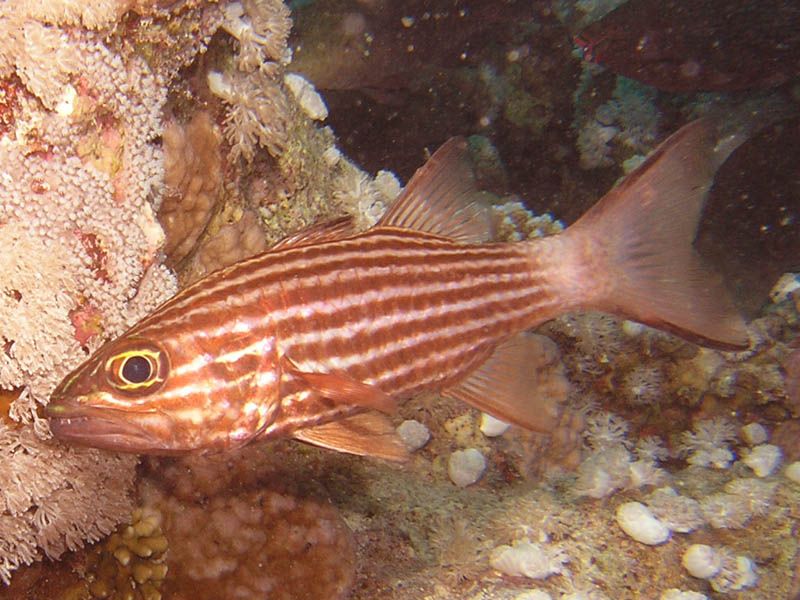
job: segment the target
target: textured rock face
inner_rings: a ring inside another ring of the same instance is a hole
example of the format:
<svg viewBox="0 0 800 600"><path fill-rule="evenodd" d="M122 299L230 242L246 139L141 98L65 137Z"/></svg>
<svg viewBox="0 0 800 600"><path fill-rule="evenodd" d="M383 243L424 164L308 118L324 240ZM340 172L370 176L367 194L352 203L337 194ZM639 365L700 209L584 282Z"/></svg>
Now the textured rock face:
<svg viewBox="0 0 800 600"><path fill-rule="evenodd" d="M186 506L174 500L164 506L174 509L165 518L166 535L170 539L169 578L165 583L166 597L182 600L228 598L254 599L267 597L278 599L303 598L327 598L333 600L346 597L354 578L355 555L350 532L333 507L315 501L299 499L290 495L266 491L214 497L206 506Z"/></svg>

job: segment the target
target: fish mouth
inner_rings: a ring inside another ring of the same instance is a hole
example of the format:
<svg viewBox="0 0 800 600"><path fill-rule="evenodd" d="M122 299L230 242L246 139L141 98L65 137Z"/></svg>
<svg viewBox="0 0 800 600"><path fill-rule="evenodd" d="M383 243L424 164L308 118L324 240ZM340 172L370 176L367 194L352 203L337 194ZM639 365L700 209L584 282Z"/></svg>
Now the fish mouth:
<svg viewBox="0 0 800 600"><path fill-rule="evenodd" d="M136 413L104 407L78 406L65 403L51 403L45 409L53 435L61 441L108 450L137 453L162 453L166 450L163 442L135 421Z"/></svg>

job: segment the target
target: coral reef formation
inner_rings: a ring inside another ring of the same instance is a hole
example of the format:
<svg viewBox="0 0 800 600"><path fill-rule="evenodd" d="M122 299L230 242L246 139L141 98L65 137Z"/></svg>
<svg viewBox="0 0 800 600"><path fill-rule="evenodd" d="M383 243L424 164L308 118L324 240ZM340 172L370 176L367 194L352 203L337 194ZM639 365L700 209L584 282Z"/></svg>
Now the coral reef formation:
<svg viewBox="0 0 800 600"><path fill-rule="evenodd" d="M163 250L171 265L179 265L195 247L200 237L204 232L217 206L222 189L222 164L220 158L220 148L221 136L208 112L202 111L194 114L191 121L184 126L176 122L168 124L163 133L165 194L158 213L158 219L164 229L165 239Z"/></svg>
<svg viewBox="0 0 800 600"><path fill-rule="evenodd" d="M353 558L347 529L332 507L264 490L258 492L211 500L208 505L188 507L180 503L172 507L166 533L177 542L170 545L170 564L174 572L168 580L167 590L170 598L301 598L343 598L351 586ZM179 590L203 590L189 595Z"/></svg>
<svg viewBox="0 0 800 600"><path fill-rule="evenodd" d="M161 527L162 523L161 514L155 511L138 509L133 512L130 524L123 525L104 542L93 547L87 558L85 584L88 592L92 598L129 598L133 600L157 600L161 598L161 587L168 570L166 563L168 544Z"/></svg>

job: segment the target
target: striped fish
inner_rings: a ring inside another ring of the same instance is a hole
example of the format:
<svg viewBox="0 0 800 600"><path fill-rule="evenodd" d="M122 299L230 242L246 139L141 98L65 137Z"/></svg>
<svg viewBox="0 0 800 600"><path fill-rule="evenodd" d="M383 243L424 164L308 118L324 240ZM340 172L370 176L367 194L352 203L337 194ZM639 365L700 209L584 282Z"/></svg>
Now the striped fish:
<svg viewBox="0 0 800 600"><path fill-rule="evenodd" d="M703 202L716 170L741 140L719 142L714 124L700 120L686 126L669 138L636 170L564 233L547 238L513 243L492 243L488 210L478 201L462 138L448 141L414 176L400 197L373 229L356 234L345 219L287 238L269 251L216 272L180 292L120 337L107 343L56 387L47 409L53 434L62 440L115 450L161 454L237 447L251 441L285 436L345 452L401 460L406 453L388 418L398 402L424 391L437 391L462 400L501 419L535 431L551 432L564 416L567 389L552 341L524 332L566 312L591 309L615 313L718 347L739 348L747 345L746 327L717 277L702 265L691 247Z"/></svg>

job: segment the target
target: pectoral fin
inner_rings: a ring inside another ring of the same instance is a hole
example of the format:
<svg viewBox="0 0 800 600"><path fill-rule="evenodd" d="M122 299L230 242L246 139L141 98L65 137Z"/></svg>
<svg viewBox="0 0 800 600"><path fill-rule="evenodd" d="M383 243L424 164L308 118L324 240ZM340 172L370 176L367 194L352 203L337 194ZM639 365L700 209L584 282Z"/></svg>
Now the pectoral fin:
<svg viewBox="0 0 800 600"><path fill-rule="evenodd" d="M309 386L316 394L337 404L358 406L388 414L394 414L397 409L397 402L390 396L375 386L361 382L345 374L335 373L318 373L301 371L288 357L284 356L283 361L283 369Z"/></svg>
<svg viewBox="0 0 800 600"><path fill-rule="evenodd" d="M569 389L569 384L564 374L557 346L548 337L522 332L499 345L491 356L465 380L444 393L467 403L498 418L533 431L550 433L558 424Z"/></svg>
<svg viewBox="0 0 800 600"><path fill-rule="evenodd" d="M397 435L392 423L384 416L374 413L364 413L342 420L328 423L311 428L298 430L293 433L293 437L297 440L329 449L362 456L369 456L397 462L406 461L409 457L408 451L402 441Z"/></svg>

